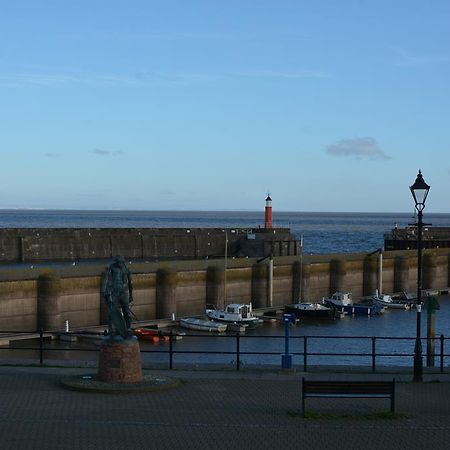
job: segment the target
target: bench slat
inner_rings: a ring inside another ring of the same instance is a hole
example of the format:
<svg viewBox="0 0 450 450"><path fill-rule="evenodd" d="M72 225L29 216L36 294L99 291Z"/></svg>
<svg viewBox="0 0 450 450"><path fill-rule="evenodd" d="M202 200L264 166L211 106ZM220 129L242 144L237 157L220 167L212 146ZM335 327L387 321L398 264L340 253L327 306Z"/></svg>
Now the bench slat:
<svg viewBox="0 0 450 450"><path fill-rule="evenodd" d="M394 412L395 406L395 377L391 382L381 381L320 381L314 380L308 381L302 378L302 403L303 415L305 411L305 398L319 397L322 398L391 398L391 411Z"/></svg>

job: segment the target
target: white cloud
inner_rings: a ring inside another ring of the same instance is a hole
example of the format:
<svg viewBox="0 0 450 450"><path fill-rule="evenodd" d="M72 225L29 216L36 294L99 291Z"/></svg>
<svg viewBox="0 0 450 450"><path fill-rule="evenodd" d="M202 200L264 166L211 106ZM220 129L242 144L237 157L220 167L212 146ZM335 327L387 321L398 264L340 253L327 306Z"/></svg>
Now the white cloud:
<svg viewBox="0 0 450 450"><path fill-rule="evenodd" d="M329 78L328 74L319 70L302 69L296 70L274 70L261 68L252 70L239 70L227 72L188 72L184 71L164 72L141 70L128 73L96 73L88 71L64 71L46 72L40 71L30 72L4 73L0 74L0 87L19 87L27 86L58 87L65 88L77 85L92 87L113 87L120 86L153 87L163 85L170 85L215 83L219 81L225 81L237 78L270 79L314 79Z"/></svg>
<svg viewBox="0 0 450 450"><path fill-rule="evenodd" d="M127 85L140 85L136 77L111 74L100 74L75 72L71 73L36 73L28 72L26 73L5 73L0 75L0 87L42 86L47 87L59 86L63 87L70 86L75 84L89 86L113 86L126 84Z"/></svg>
<svg viewBox="0 0 450 450"><path fill-rule="evenodd" d="M378 145L375 139L371 137L363 137L365 138L343 139L336 143L327 146L326 151L329 154L336 156L348 156L367 157L373 159L390 159L391 157L384 152Z"/></svg>
<svg viewBox="0 0 450 450"><path fill-rule="evenodd" d="M293 79L316 78L327 78L330 76L326 73L321 71L315 70L311 70L303 69L305 70L287 71L281 70L277 71L264 69L259 69L255 70L251 70L247 71L237 72L231 75L247 77L260 78L276 78Z"/></svg>
<svg viewBox="0 0 450 450"><path fill-rule="evenodd" d="M120 155L124 152L120 151L111 151L98 148L96 148L92 150L93 153L100 156L115 156Z"/></svg>
<svg viewBox="0 0 450 450"><path fill-rule="evenodd" d="M425 54L414 54L410 53L399 47L393 47L393 51L397 54L398 58L396 62L397 66L405 67L409 67L434 64L439 64L446 63L450 61L449 55Z"/></svg>

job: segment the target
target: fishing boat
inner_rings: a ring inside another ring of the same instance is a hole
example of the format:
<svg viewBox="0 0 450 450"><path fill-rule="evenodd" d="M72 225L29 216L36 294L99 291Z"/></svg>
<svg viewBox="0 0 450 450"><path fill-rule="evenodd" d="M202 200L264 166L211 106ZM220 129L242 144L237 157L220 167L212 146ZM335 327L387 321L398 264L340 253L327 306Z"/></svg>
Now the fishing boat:
<svg viewBox="0 0 450 450"><path fill-rule="evenodd" d="M405 291L399 292L401 293L391 295L391 297L395 302L402 303L406 303L410 305L410 306L414 305L417 300L417 296L415 294Z"/></svg>
<svg viewBox="0 0 450 450"><path fill-rule="evenodd" d="M189 318L184 318L179 320L179 325L184 328L198 331L215 332L225 332L227 329L227 324L218 322L215 322L211 320L207 320L196 318L191 318L187 317Z"/></svg>
<svg viewBox="0 0 450 450"><path fill-rule="evenodd" d="M163 341L167 341L171 338L167 335L163 335L160 330L142 328L138 328L133 330L134 335L139 339L142 340L153 342L155 343Z"/></svg>
<svg viewBox="0 0 450 450"><path fill-rule="evenodd" d="M328 319L332 320L336 318L336 309L325 305L321 303L302 302L294 304L284 306L284 312L294 314L297 318L308 319Z"/></svg>
<svg viewBox="0 0 450 450"><path fill-rule="evenodd" d="M336 309L337 311L349 314L356 315L366 315L370 316L382 313L384 309L381 305L370 305L353 303L352 296L351 292L336 292L329 298L323 301L329 306Z"/></svg>
<svg viewBox="0 0 450 450"><path fill-rule="evenodd" d="M398 302L394 301L390 295L378 293L378 290L376 290L376 294L371 297L373 304L376 304L386 308L393 309L398 309L405 310L410 309L410 304L406 302L400 301Z"/></svg>
<svg viewBox="0 0 450 450"><path fill-rule="evenodd" d="M263 320L254 315L252 311L252 304L229 303L222 311L214 306L205 309L206 314L209 319L216 322L220 322L228 324L228 330L232 331L244 332L246 328L252 328L259 324L263 324ZM228 243L228 236L225 230L225 240L224 251L225 255L224 260L224 296L225 302L227 297L227 265Z"/></svg>
<svg viewBox="0 0 450 450"><path fill-rule="evenodd" d="M246 325L249 327L253 327L263 322L258 317L253 314L252 309L252 304L242 304L234 303L232 304L228 304L224 310L214 309L206 309L206 315L212 320L218 322L229 323L233 324Z"/></svg>

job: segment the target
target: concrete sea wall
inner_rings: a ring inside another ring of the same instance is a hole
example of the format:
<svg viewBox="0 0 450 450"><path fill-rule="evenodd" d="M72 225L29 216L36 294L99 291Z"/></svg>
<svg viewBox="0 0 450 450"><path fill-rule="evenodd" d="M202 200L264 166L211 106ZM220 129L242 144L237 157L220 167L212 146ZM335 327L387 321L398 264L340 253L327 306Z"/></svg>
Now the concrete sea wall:
<svg viewBox="0 0 450 450"><path fill-rule="evenodd" d="M134 312L139 320L158 319L203 314L208 303L222 308L225 302L253 303L254 308L278 307L301 300L317 301L338 290L351 291L355 298L372 294L377 289L379 260L377 255L369 256L362 254L334 254L311 256L281 256L273 259L273 273L270 272L270 259L242 258L228 259L226 274L223 259L139 263L133 262L129 266L133 274ZM47 330L64 329L64 322L68 320L72 329L106 324L107 318L106 306L100 295L101 276L106 264L90 263L91 264L53 266L51 270L27 265L19 268L0 269L0 331L18 330L33 331L42 327ZM383 253L382 276L383 292L388 293L403 291L415 292L417 280L417 255L415 251L392 251ZM423 261L423 289L444 289L450 286L450 249L425 250Z"/></svg>
<svg viewBox="0 0 450 450"><path fill-rule="evenodd" d="M287 228L258 229L220 228L9 228L0 228L0 262L26 262L91 260L108 259L117 254L136 260L168 260L216 258L225 254L225 241L227 241L228 256L249 256L258 257L270 255L279 256L300 255L300 244Z"/></svg>

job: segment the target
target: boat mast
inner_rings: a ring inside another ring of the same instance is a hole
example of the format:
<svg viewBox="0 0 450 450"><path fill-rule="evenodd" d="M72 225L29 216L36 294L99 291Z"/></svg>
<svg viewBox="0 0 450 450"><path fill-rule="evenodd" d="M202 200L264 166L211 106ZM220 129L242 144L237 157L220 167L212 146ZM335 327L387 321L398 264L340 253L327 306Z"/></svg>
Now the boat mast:
<svg viewBox="0 0 450 450"><path fill-rule="evenodd" d="M227 230L225 230L225 242L224 261L224 306L224 308L226 304L227 292L227 256L228 250L227 252L228 242L228 237Z"/></svg>
<svg viewBox="0 0 450 450"><path fill-rule="evenodd" d="M379 250L378 261L378 283L379 295L382 296L382 287L383 263L383 253L382 249Z"/></svg>

